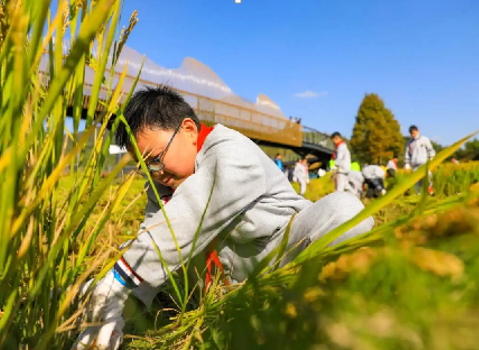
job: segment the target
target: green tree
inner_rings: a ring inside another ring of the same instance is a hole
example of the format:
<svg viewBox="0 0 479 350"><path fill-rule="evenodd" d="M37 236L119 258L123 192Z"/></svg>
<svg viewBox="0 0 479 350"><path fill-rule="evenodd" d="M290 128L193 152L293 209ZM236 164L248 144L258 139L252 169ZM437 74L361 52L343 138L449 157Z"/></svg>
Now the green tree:
<svg viewBox="0 0 479 350"><path fill-rule="evenodd" d="M461 161L465 161L474 160L479 156L479 139L476 138L471 140L467 142L458 150L454 153L454 157Z"/></svg>
<svg viewBox="0 0 479 350"><path fill-rule="evenodd" d="M394 155L398 155L402 153L404 146L403 137L400 131L400 126L393 114L385 105L382 99L375 93L366 94L359 108L354 127L351 141L351 145L354 153L361 162L366 162L372 164L383 164Z"/></svg>
<svg viewBox="0 0 479 350"><path fill-rule="evenodd" d="M444 149L444 148L445 147L440 144L432 140L431 139L431 143L433 147L436 152L437 153L438 153Z"/></svg>

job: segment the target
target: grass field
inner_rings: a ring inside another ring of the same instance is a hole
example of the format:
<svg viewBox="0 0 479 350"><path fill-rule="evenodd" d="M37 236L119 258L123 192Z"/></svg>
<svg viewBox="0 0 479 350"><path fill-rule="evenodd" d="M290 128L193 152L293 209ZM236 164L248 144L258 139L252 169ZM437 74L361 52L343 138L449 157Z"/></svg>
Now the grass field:
<svg viewBox="0 0 479 350"><path fill-rule="evenodd" d="M204 299L194 297L189 311L180 322L173 292L166 290L159 294L152 309L146 310L132 299L125 314L131 320L127 323L125 349L185 348L230 349L260 348L275 349L473 349L479 341L479 335L476 330L479 323L479 259L479 209L477 200L479 176L479 162L460 165L443 165L434 173L436 197L401 196L375 214L376 230L380 231L376 239L348 244L341 248L331 249L288 270L279 270L264 274L255 282L227 292L219 288ZM134 234L142 218L147 195L137 195L142 192L144 180L138 176L118 209L123 215L112 215L107 226L109 232L115 232L113 241L111 234L101 235L97 243L101 246L122 241ZM328 177L312 180L306 194L307 199L316 200L333 190L332 181ZM106 193L98 203L92 218L100 214L109 197ZM62 179L62 186L69 186L68 179ZM374 199L365 205L374 205Z"/></svg>
<svg viewBox="0 0 479 350"><path fill-rule="evenodd" d="M0 218L0 349L44 350L69 349L79 331L77 322L83 308L76 303L79 287L91 277L101 278L121 255L118 244L136 236L145 206L144 179L131 176L119 181L117 176L131 160L127 155L117 162L109 174L103 174L113 133L124 120L123 113L138 80L139 74L125 97L122 91L127 65L118 79L112 75L122 49L137 20L135 11L126 28L119 29L122 0L59 1L55 14L47 0L0 1ZM175 273L175 289L168 283L149 311L131 299L123 314L127 320L125 349L353 349L475 349L479 343L479 259L478 164L442 165L473 133L437 154L428 166L434 170L436 197L403 195L425 172L425 168L413 174L400 174L398 183L383 197L369 202L359 215L314 242L290 264L280 270L263 260L243 284L227 287L215 284L206 294L190 292ZM367 234L334 247L327 246L330 242L370 214L376 219L376 228ZM311 181L306 197L315 201L332 191L332 182L325 178ZM94 82L89 87L89 105L83 103L86 66ZM72 115L73 130L66 130L66 115ZM63 176L78 163L83 171ZM279 248L267 258L273 262L281 252ZM106 132L106 126L114 115L111 134ZM79 131L81 117L86 118L85 130ZM61 44L69 40L68 50Z"/></svg>

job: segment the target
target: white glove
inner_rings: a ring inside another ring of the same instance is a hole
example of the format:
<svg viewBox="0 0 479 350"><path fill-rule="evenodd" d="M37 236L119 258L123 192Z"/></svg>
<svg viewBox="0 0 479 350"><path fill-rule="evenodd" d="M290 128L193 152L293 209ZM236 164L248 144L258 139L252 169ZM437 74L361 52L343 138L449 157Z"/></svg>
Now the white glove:
<svg viewBox="0 0 479 350"><path fill-rule="evenodd" d="M123 334L122 329L125 323L121 315L117 322L111 322L102 326L92 326L83 331L78 337L72 349L73 350L111 350L118 350L123 340Z"/></svg>
<svg viewBox="0 0 479 350"><path fill-rule="evenodd" d="M332 171L334 171L338 170L338 166L335 165L332 169Z"/></svg>
<svg viewBox="0 0 479 350"><path fill-rule="evenodd" d="M90 349L107 350L117 350L123 339L123 335L122 330L124 325L124 321L122 317L122 312L129 294L130 290L121 283L115 278L113 270L107 273L105 277L96 284L93 290L85 310L86 321L90 323L101 323L100 325L96 325L89 327L80 334L71 350L85 350Z"/></svg>
<svg viewBox="0 0 479 350"><path fill-rule="evenodd" d="M411 168L409 163L406 163L404 167L407 171L408 170Z"/></svg>

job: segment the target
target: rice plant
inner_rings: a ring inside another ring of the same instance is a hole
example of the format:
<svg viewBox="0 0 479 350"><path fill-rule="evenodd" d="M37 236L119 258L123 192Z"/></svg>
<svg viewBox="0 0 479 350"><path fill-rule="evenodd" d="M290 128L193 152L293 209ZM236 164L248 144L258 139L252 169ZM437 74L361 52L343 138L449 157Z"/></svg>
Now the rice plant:
<svg viewBox="0 0 479 350"><path fill-rule="evenodd" d="M130 96L123 96L122 85L126 70L114 87L112 77L104 73L114 65L126 36L118 42L118 23L121 6L121 0L75 1L59 0L57 11L53 13L50 1L25 0L0 2L0 131L0 349L64 349L70 338L68 331L72 328L78 316L71 307L79 287L94 270L101 270L108 257L119 253L108 244L91 256L92 247L98 234L104 230L110 214L127 190L128 181L118 187L91 230L84 229L100 197L106 192L129 157L124 158L107 177L100 182L100 175L111 137L105 137L107 123L114 114L121 114L121 102L126 102ZM89 93L89 105L84 107L85 70L90 66L95 78ZM81 167L67 175L72 186L66 191L58 189L66 169L73 168L78 157ZM86 142L93 134L95 139L94 150L88 154L84 153ZM80 138L78 133L79 121L86 114L86 130ZM73 133L66 129L67 110L71 111L73 122ZM67 41L72 43L67 49L63 43ZM108 91L101 98L100 89ZM67 142L74 144L67 152ZM102 123L102 127L97 131L97 123ZM94 46L97 54L91 55Z"/></svg>
<svg viewBox="0 0 479 350"><path fill-rule="evenodd" d="M105 130L113 115L120 116L111 124L113 131L121 120L122 109L132 94L121 94L126 69L117 82L110 73L135 22L135 13L127 29L118 34L121 0L75 1L60 0L54 13L49 0L0 1L0 267L0 349L65 349L71 341L79 314L73 304L81 284L94 273L99 279L121 253L115 242L137 230L133 221L119 238L111 219L112 213L124 215L127 208L122 201L135 183L134 175L112 186L121 168L130 161L126 155L103 180L100 175L112 136ZM439 165L463 143L466 138L442 152L428 166L413 174L405 174L389 195L368 205L362 213L313 244L288 266L278 269L267 264L282 254L281 246L259 265L251 278L243 284L227 288L216 285L189 310L186 306L190 301L187 278L179 285L172 279L178 312L142 339L126 344L130 348L291 348L446 348L469 349L477 345L478 306L477 226L478 168L469 164L456 168ZM435 169L436 186L444 198L431 202L424 196L417 198L414 209L390 219L366 235L333 247L327 245L348 228L370 215L378 215L424 175L427 167ZM85 69L91 69L95 78L89 91L88 106L84 106ZM92 134L95 140L93 151L87 153L84 147ZM67 111L71 111L73 131L66 130ZM86 130L80 138L79 120L86 116ZM320 191L328 192L327 183L321 183ZM72 45L65 50L64 39L69 39ZM453 326L460 327L461 332L455 332Z"/></svg>

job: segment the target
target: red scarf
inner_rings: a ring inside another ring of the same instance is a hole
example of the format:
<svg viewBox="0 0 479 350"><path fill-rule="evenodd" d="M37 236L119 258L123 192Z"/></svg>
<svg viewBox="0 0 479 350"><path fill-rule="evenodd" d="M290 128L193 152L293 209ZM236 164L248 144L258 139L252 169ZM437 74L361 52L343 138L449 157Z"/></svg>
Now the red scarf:
<svg viewBox="0 0 479 350"><path fill-rule="evenodd" d="M337 149L340 145L344 143L344 142L342 139L335 147L335 149L331 158L333 160L335 160L337 155Z"/></svg>
<svg viewBox="0 0 479 350"><path fill-rule="evenodd" d="M197 141L197 153L199 153L200 152L205 141L208 135L213 131L214 127L208 127L201 123L201 128L198 134Z"/></svg>

